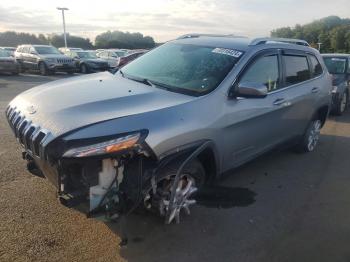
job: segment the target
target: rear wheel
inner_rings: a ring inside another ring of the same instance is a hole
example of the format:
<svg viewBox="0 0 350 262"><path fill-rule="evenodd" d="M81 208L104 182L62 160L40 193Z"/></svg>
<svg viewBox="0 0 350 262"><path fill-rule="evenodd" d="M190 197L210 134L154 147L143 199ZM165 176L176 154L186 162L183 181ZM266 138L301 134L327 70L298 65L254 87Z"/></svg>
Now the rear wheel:
<svg viewBox="0 0 350 262"><path fill-rule="evenodd" d="M344 92L340 97L338 102L334 111L335 114L339 116L343 114L346 110L348 106L348 103L349 97L347 92Z"/></svg>
<svg viewBox="0 0 350 262"><path fill-rule="evenodd" d="M304 134L302 139L296 148L298 152L313 152L318 144L320 136L320 132L322 125L322 123L320 119L315 119L310 122L308 127L305 133Z"/></svg>

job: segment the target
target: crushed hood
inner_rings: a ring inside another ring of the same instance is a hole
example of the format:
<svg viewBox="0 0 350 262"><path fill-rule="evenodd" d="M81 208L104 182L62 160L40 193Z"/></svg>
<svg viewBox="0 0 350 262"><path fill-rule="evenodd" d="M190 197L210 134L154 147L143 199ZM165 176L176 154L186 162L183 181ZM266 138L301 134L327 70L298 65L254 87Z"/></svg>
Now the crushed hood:
<svg viewBox="0 0 350 262"><path fill-rule="evenodd" d="M162 109L174 106L191 101L196 98L189 96L167 91L130 80L118 75L114 75L108 72L101 73L69 78L48 83L35 87L22 93L10 102L10 106L14 107L18 110L34 123L42 128L49 130L54 136L58 136L75 129L95 123L103 121Z"/></svg>

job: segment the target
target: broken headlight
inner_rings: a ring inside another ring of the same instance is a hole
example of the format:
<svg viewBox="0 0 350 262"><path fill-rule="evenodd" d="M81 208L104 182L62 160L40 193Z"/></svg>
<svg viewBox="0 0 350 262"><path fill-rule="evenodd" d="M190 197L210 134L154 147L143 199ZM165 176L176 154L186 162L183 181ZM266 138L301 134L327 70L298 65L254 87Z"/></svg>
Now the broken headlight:
<svg viewBox="0 0 350 262"><path fill-rule="evenodd" d="M64 153L63 157L71 158L72 157L87 157L96 156L113 153L134 147L140 139L140 133L135 133L121 137L103 142L81 147L73 148Z"/></svg>

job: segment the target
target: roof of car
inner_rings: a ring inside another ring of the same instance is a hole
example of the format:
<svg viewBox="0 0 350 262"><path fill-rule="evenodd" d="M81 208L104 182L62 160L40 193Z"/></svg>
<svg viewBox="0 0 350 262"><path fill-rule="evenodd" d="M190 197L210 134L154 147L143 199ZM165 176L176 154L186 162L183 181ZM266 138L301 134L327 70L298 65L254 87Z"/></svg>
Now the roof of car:
<svg viewBox="0 0 350 262"><path fill-rule="evenodd" d="M189 44L190 44L206 46L214 47L229 48L233 48L244 51L247 50L251 41L249 38L241 37L226 37L206 36L202 36L200 37L191 37L174 40L178 43Z"/></svg>
<svg viewBox="0 0 350 262"><path fill-rule="evenodd" d="M178 43L199 45L204 46L217 47L221 48L234 49L242 51L246 51L254 46L259 46L267 44L282 45L285 47L297 49L301 50L305 50L305 48L309 48L309 45L306 41L297 39L271 38L257 38L253 39L246 37L230 35L198 35L186 35L174 40Z"/></svg>
<svg viewBox="0 0 350 262"><path fill-rule="evenodd" d="M39 47L54 47L51 45L40 45L34 44L36 45L30 45L28 46Z"/></svg>

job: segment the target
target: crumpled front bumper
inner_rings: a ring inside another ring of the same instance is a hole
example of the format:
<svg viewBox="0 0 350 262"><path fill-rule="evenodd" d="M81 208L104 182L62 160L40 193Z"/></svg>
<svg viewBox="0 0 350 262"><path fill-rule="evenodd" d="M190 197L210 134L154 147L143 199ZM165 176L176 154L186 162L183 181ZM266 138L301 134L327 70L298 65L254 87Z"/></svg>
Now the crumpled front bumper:
<svg viewBox="0 0 350 262"><path fill-rule="evenodd" d="M8 107L6 111L6 116L9 124L17 140L23 148L26 154L22 155L27 159L30 158L49 180L53 184L58 188L59 184L58 172L56 168L49 163L45 150L46 146L53 140L54 140L54 136L47 130L35 124L29 119L20 111L12 107Z"/></svg>

